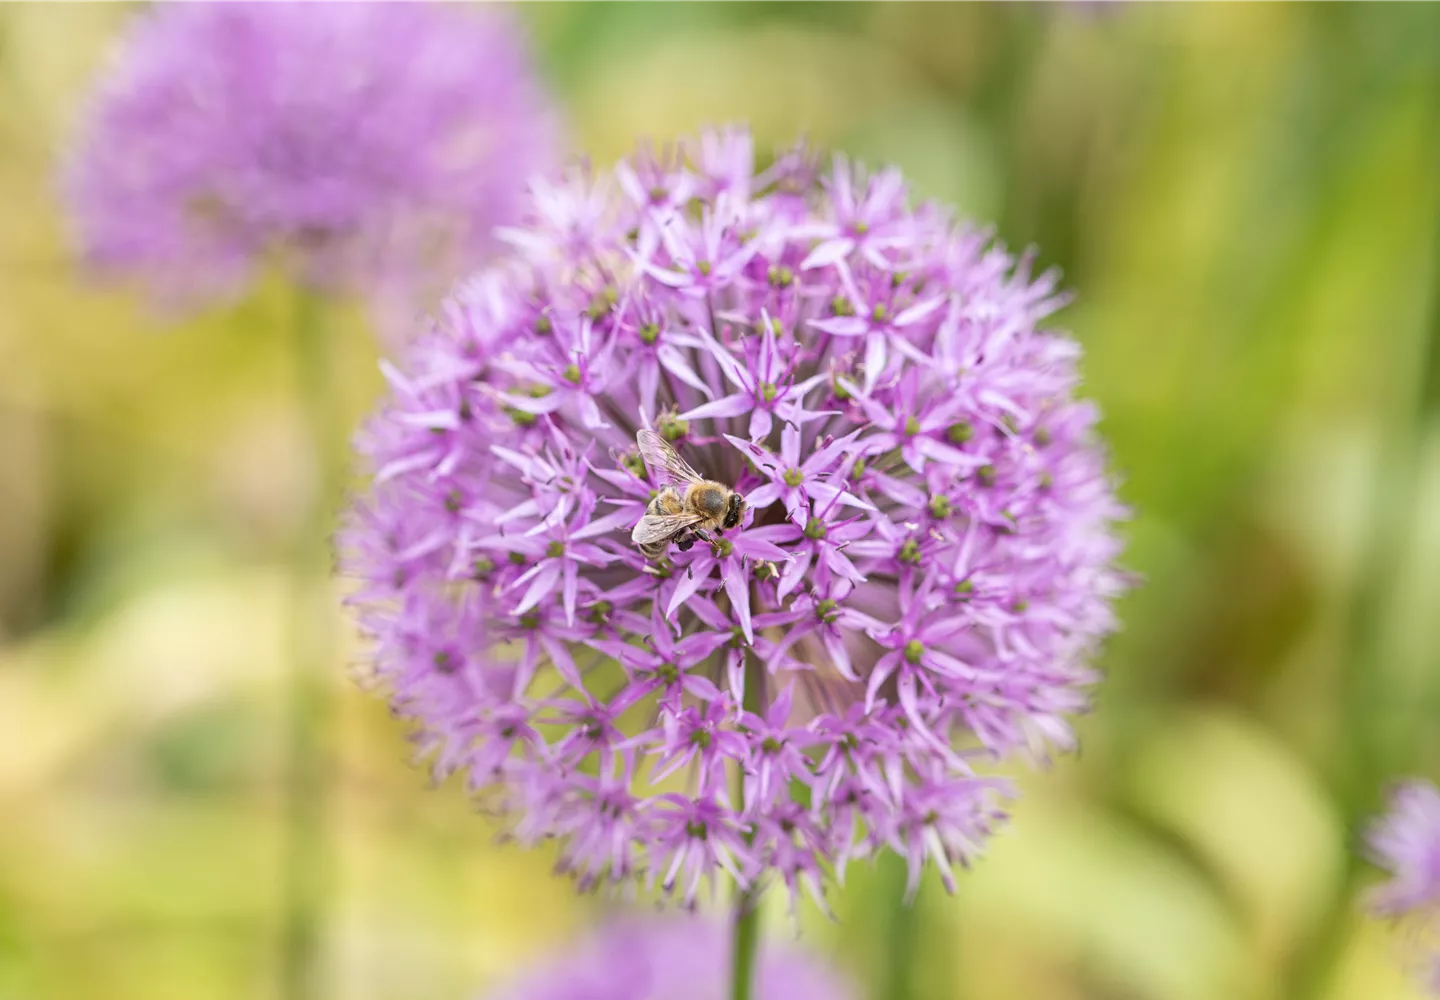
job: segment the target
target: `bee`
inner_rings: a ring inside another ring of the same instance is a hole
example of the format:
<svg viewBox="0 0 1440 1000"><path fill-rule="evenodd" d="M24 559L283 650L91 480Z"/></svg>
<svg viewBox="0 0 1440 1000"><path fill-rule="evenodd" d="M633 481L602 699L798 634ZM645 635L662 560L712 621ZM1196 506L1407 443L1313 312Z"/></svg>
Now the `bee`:
<svg viewBox="0 0 1440 1000"><path fill-rule="evenodd" d="M744 498L728 486L702 477L659 435L646 428L637 433L637 443L641 457L655 479L664 484L646 508L646 512L632 531L632 540L649 560L661 559L673 541L682 552L691 548L697 538L710 541L710 530L719 536L738 525L746 509Z"/></svg>

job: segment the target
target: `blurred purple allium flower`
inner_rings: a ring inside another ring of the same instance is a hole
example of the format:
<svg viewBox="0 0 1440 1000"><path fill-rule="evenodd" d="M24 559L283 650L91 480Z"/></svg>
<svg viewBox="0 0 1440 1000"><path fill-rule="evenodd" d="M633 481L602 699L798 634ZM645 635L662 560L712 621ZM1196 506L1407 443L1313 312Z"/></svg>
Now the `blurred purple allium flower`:
<svg viewBox="0 0 1440 1000"><path fill-rule="evenodd" d="M1071 747L1069 716L1086 708L1092 652L1115 625L1109 604L1123 586L1112 522L1121 516L1094 432L1096 408L1075 398L1077 344L1037 325L1061 303L1054 283L933 204L912 208L898 172L867 173L838 157L827 171L801 149L754 173L750 135L731 130L660 156L644 152L601 179L579 169L556 183L538 182L526 224L506 232L514 258L476 277L387 374L392 393L359 441L375 475L341 539L363 624L375 639L374 672L442 776L459 770L526 842L559 837L562 867L585 887L643 877L689 902L718 868L750 887L767 875L820 898L826 876L887 846L908 859L913 889L928 858L951 884L951 866L978 853L1011 788L976 768L1005 756ZM635 449L641 427L654 427L696 468L750 498L740 529L650 564L629 539L656 487Z"/></svg>
<svg viewBox="0 0 1440 1000"><path fill-rule="evenodd" d="M1391 794L1388 812L1373 824L1367 834L1368 855L1373 863L1393 874L1393 880L1376 889L1371 898L1372 905L1379 913L1396 915L1418 910L1440 911L1440 790L1428 782L1414 780L1398 785Z"/></svg>
<svg viewBox="0 0 1440 1000"><path fill-rule="evenodd" d="M1391 873L1393 879L1373 890L1368 901L1374 911L1381 915L1404 919L1413 939L1407 957L1417 978L1430 990L1440 995L1440 790L1427 781L1411 780L1398 785L1391 794L1388 811L1371 825L1366 837L1366 853L1373 863Z"/></svg>
<svg viewBox="0 0 1440 1000"><path fill-rule="evenodd" d="M61 179L83 255L102 273L140 278L165 300L190 304L241 289L263 257L276 256L305 283L372 291L376 282L398 287L438 268L452 275L474 266L488 249L492 226L517 218L527 175L548 162L556 134L552 115L526 61L520 33L506 10L430 4L205 3L164 5L137 20L102 79Z"/></svg>
<svg viewBox="0 0 1440 1000"><path fill-rule="evenodd" d="M666 921L626 919L611 924L587 941L512 984L488 995L483 1000L726 1000L729 995L729 942L724 927L698 918ZM756 1000L851 1000L856 994L847 981L815 956L791 947L777 947L763 941L760 947L753 994Z"/></svg>

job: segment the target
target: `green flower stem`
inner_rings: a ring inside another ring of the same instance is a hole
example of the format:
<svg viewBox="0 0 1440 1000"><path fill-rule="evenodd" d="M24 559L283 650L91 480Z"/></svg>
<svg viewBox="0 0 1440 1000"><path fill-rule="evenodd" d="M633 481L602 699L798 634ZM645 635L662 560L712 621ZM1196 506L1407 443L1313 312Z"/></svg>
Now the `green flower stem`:
<svg viewBox="0 0 1440 1000"><path fill-rule="evenodd" d="M876 994L884 1000L914 1000L915 994L914 972L919 954L918 937L921 930L921 923L918 900L905 900L908 871L903 859L896 855L884 858L884 867L890 870L890 877L882 879L882 890L888 904L890 920L883 932L886 943L881 988Z"/></svg>
<svg viewBox="0 0 1440 1000"><path fill-rule="evenodd" d="M759 935L759 899L753 890L737 891L734 906L730 1000L752 1000ZM743 706L747 711L763 716L767 706L766 689L767 676L764 665L752 654L748 654L745 670L745 692ZM743 786L736 801L743 801Z"/></svg>
<svg viewBox="0 0 1440 1000"><path fill-rule="evenodd" d="M744 891L737 895L733 935L731 1000L752 1000L754 975L759 934L759 910L758 901L750 891Z"/></svg>
<svg viewBox="0 0 1440 1000"><path fill-rule="evenodd" d="M331 661L330 552L330 499L335 480L330 460L331 407L323 338L322 303L314 294L298 291L292 321L297 386L309 434L316 484L293 546L292 599L289 611L289 684L286 693L286 742L283 784L284 810L281 939L281 997L285 1000L307 1000L322 995L319 980L320 937L330 880L326 855L328 739L329 713L325 672Z"/></svg>

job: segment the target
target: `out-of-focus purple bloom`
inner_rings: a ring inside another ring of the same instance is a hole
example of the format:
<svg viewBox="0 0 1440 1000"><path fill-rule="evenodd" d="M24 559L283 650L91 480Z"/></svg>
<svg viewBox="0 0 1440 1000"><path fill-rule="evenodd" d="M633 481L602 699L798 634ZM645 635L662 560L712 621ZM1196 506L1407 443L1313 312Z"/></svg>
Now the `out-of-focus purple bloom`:
<svg viewBox="0 0 1440 1000"><path fill-rule="evenodd" d="M525 57L521 35L507 11L432 4L201 3L162 6L138 18L104 75L64 170L63 185L85 259L104 273L140 279L167 301L191 304L240 290L264 258L275 257L302 282L372 292L460 274L491 250L491 228L516 219L527 176L551 160L556 124Z"/></svg>
<svg viewBox="0 0 1440 1000"><path fill-rule="evenodd" d="M732 130L621 166L612 185L583 171L538 186L526 224L505 232L515 257L475 277L388 377L394 390L359 442L376 475L350 520L344 545L363 623L375 638L375 672L446 771L469 766L472 783L512 817L520 840L561 837L561 867L586 887L633 878L657 882L689 903L718 869L750 887L770 877L814 895L849 862L889 846L910 860L912 885L928 862L944 874L979 853L1010 788L982 771L1000 757L1069 748L1069 717L1085 708L1095 647L1115 626L1109 604L1123 586L1112 525L1121 515L1094 431L1096 409L1074 398L1076 345L1039 324L1059 303L1052 275L1042 276L930 204L912 208L898 173L868 174L839 159L822 182L812 154L789 153L755 176L749 135ZM650 564L628 539L655 488L634 444L646 426L669 438L692 465L752 499L741 527Z"/></svg>
<svg viewBox="0 0 1440 1000"><path fill-rule="evenodd" d="M1440 994L1440 953L1434 946L1440 929L1440 790L1427 781L1413 780L1398 785L1391 794L1388 811L1371 825L1366 837L1366 853L1372 862L1392 874L1391 880L1371 891L1369 905L1381 915L1403 919L1412 926L1414 946L1406 957L1419 981L1435 994Z"/></svg>
<svg viewBox="0 0 1440 1000"><path fill-rule="evenodd" d="M615 920L603 930L480 1000L722 1000L729 996L729 940L724 927L703 919L649 920L630 918ZM820 958L792 946L781 947L762 940L756 966L754 993L756 1000L852 1000L857 994L849 982Z"/></svg>
<svg viewBox="0 0 1440 1000"><path fill-rule="evenodd" d="M1368 855L1372 861L1392 874L1392 880L1374 891L1370 900L1377 911L1392 916L1415 910L1433 909L1440 913L1440 790L1430 783L1416 780L1399 785L1392 794L1388 812L1372 825L1367 836Z"/></svg>

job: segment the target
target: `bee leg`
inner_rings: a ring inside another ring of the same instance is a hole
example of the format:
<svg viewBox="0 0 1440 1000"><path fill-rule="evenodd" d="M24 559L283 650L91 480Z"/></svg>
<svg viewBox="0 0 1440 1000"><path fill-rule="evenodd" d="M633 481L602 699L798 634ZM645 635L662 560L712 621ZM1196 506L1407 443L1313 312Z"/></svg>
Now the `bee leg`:
<svg viewBox="0 0 1440 1000"><path fill-rule="evenodd" d="M692 529L693 535L698 537L707 542L711 542L712 540L708 532L703 529L696 528Z"/></svg>
<svg viewBox="0 0 1440 1000"><path fill-rule="evenodd" d="M692 535L681 539L676 542L676 548L683 552L691 549L695 543L695 539Z"/></svg>

